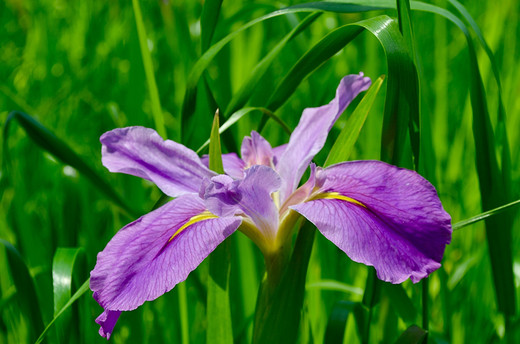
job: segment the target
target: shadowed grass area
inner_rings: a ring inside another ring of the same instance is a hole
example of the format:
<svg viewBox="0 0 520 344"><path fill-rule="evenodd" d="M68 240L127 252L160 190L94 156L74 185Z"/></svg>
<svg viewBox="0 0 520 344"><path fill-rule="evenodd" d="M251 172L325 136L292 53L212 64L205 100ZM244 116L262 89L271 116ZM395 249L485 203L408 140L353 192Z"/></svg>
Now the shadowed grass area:
<svg viewBox="0 0 520 344"><path fill-rule="evenodd" d="M48 330L44 339L51 343L104 343L93 320L102 311L84 286L98 254L121 227L152 209L163 194L152 183L130 176L109 173L101 164L99 136L112 128L139 125L166 131L167 138L180 140L195 151L209 139L216 108L221 110L220 124L236 113L238 121L220 135L223 153L238 150L243 136L263 126L262 134L274 147L289 141L283 124L294 129L304 108L328 104L342 75L363 72L373 80L386 76L368 114L353 113L361 96L336 123L322 152L314 159L321 167L335 143L356 119L361 131L348 150L349 160L400 157L395 163L412 167L420 136L420 170L435 186L454 224L520 198L520 67L520 1L462 2L462 10L454 0L429 1L448 13L412 0L409 24L405 18L404 40L389 44L387 22L399 28L395 1L274 2L168 1L145 2L29 1L6 0L0 3L0 120L4 147L0 175L0 237L6 244L0 246L0 343L33 343L74 292L84 292ZM487 343L520 341L518 302L520 295L520 240L518 206L456 231L439 270L430 276L427 289L407 281L400 287L382 285L369 319L362 298L371 269L356 263L318 233L312 245L303 245L310 253L298 341L303 343L324 342L362 343L370 332L369 341L390 343L424 333L411 325L423 326L423 301L428 300L429 343ZM116 343L179 342L208 343L206 331L219 323L219 319L206 318L209 266L207 260L181 285L158 299L122 316L110 340ZM232 336L237 343L251 343L256 295L265 269L260 251L240 233L234 234L226 248L230 258L229 292ZM419 94L403 75L404 60L416 60ZM413 28L414 59L394 52L410 45L409 27ZM410 139L408 116L419 116L418 134ZM453 17L467 30L476 60L460 27L438 13ZM301 5L279 13L272 12L294 5Z"/></svg>

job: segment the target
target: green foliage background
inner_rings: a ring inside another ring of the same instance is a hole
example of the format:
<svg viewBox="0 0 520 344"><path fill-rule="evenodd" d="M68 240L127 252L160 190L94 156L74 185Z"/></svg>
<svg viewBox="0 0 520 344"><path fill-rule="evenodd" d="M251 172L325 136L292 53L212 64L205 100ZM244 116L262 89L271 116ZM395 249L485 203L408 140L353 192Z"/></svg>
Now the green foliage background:
<svg viewBox="0 0 520 344"><path fill-rule="evenodd" d="M158 114L170 139L179 140L196 151L209 137L215 108L220 108L225 119L232 114L225 112L232 98L248 80L254 68L309 13L291 13L263 21L236 36L211 62L198 85L196 102L182 108L189 77L200 56L212 45L257 17L300 2L223 2L212 41L201 21L202 1L140 1L145 39L140 43L134 7L130 1L75 1L51 0L29 1L7 0L0 3L0 121L4 130L0 192L0 235L7 250L0 249L0 343L34 342L47 324L88 277L98 254L119 228L150 210L162 195L154 185L138 178L107 172L101 165L99 135L116 127L139 125L158 128ZM472 111L469 90L474 84L466 39L457 27L437 14L411 11L417 57L423 126L431 126L430 154L422 154L429 175L454 223L482 213L476 157ZM455 231L440 269L429 277L429 341L439 343L483 343L520 340L518 302L494 287L493 274L508 274L490 263L488 242L512 228L512 240L500 241L497 250L512 251L514 294L520 299L520 225L517 207L494 218L511 217L510 228L498 219L486 235L484 221ZM475 20L494 55L502 86L499 90L491 63L472 29L471 36L476 50L491 122L495 132L498 165L508 176L503 199L520 199L520 20L520 2L513 0L500 1L464 1L463 5ZM111 340L115 343L165 342L204 343L209 320L205 317L208 265L206 261L180 286L164 296L122 316ZM338 310L339 301L361 302L369 269L354 262L318 233L310 259L299 342L334 342L326 334L330 314ZM293 129L304 108L326 104L332 97L342 75L362 71L373 80L388 72L385 54L377 39L365 31L314 71L274 113ZM381 10L362 13L324 13L284 45L257 84L246 85L254 90L246 106L266 106L271 93L301 56L332 30L346 24L384 14L396 18L396 10ZM235 343L250 343L255 299L264 269L260 253L240 232L231 239L231 313ZM421 286L404 282L405 295L389 286L375 307L370 328L371 342L393 342L413 323L421 325ZM101 343L94 320L102 310L86 292L51 328L44 340L54 343ZM86 175L37 142L21 121L12 120L7 131L5 124L11 110L22 111L38 121L75 153L72 162L82 160L99 179ZM380 159L386 80L349 159ZM223 152L238 149L241 138L260 125L262 112L252 110L223 136ZM274 145L286 143L289 135L271 119L261 133ZM315 158L322 163L356 103L337 122L322 153ZM348 320L344 343L361 342L354 320ZM507 128L511 165L503 157L503 128ZM431 2L463 17L445 0ZM505 311L497 307L497 294L512 305ZM126 210L106 191L111 188L121 197ZM507 117L498 115L500 98ZM206 7L219 2L206 1ZM194 114L181 118L181 112Z"/></svg>

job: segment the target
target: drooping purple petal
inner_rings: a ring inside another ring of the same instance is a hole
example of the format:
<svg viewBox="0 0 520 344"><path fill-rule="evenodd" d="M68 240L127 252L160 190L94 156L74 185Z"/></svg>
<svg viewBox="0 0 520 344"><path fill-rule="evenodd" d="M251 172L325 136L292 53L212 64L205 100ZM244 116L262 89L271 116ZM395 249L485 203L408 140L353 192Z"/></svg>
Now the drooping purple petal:
<svg viewBox="0 0 520 344"><path fill-rule="evenodd" d="M206 207L212 212L219 214L243 214L248 216L255 224L265 237L274 240L278 227L279 216L278 209L273 200L271 194L278 190L281 183L280 178L276 172L271 168L263 165L257 165L245 170L245 176L243 180L234 180L228 176L223 175L212 178L209 183L205 182L204 198Z"/></svg>
<svg viewBox="0 0 520 344"><path fill-rule="evenodd" d="M121 311L114 311L106 310L96 318L95 322L100 325L99 334L108 340L112 333L116 323L119 318Z"/></svg>
<svg viewBox="0 0 520 344"><path fill-rule="evenodd" d="M196 153L182 145L170 140L164 140L152 129L141 127L129 127L112 130L102 135L100 140L102 144L102 163L112 172L118 172L133 175L152 181L166 194L172 197L176 197L188 193L197 193L204 177L209 178L216 175L202 164Z"/></svg>
<svg viewBox="0 0 520 344"><path fill-rule="evenodd" d="M337 119L344 111L351 101L361 92L369 88L370 82L369 78L360 73L359 75L347 75L341 81L337 89L335 98L329 104L316 108L309 108L305 109L298 125L292 133L287 147L277 163L277 170L282 178L283 183L280 190L281 200L285 200L296 188L302 176L312 159L321 149L326 141L327 135Z"/></svg>
<svg viewBox="0 0 520 344"><path fill-rule="evenodd" d="M237 217L226 217L218 218L206 211L202 200L196 195L184 195L147 214L120 230L107 245L103 251L98 254L96 266L91 273L90 285L96 300L105 310L120 311L133 310L145 302L156 298L170 290L177 284L185 280L190 272L196 268L222 241L236 230L242 221ZM209 214L205 218L194 221L201 214Z"/></svg>
<svg viewBox="0 0 520 344"><path fill-rule="evenodd" d="M222 154L222 160L225 173L234 178L238 179L242 179L244 176L244 170L246 166L245 162L239 158L237 154L233 152L234 153L230 153ZM202 163L207 167L209 166L209 156L204 154L201 158Z"/></svg>
<svg viewBox="0 0 520 344"><path fill-rule="evenodd" d="M251 131L251 137L245 136L242 142L241 148L241 152L242 160L245 162L247 167L255 165L261 165L272 166L272 162L274 155L273 150L271 146L268 141L263 138L260 134L255 131Z"/></svg>
<svg viewBox="0 0 520 344"><path fill-rule="evenodd" d="M395 167L379 161L357 161L337 164L318 171L316 175L316 183L322 196L313 196L313 200L291 207L315 224L322 234L344 251L352 260L374 266L380 279L394 283L400 283L409 278L415 283L439 267L446 245L451 241L451 218L443 209L435 189L430 183L415 172Z"/></svg>

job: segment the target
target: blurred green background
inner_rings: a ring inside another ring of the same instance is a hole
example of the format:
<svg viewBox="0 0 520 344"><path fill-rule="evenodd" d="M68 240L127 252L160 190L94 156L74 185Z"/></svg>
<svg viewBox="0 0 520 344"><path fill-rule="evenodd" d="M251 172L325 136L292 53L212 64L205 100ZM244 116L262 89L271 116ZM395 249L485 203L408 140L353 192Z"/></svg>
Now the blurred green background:
<svg viewBox="0 0 520 344"><path fill-rule="evenodd" d="M118 229L151 209L162 194L153 184L138 178L107 172L101 165L99 136L112 128L136 125L155 127L153 104L131 1L4 0L0 4L0 120L3 130L9 113L15 109L27 113L61 139L112 187L134 211L126 212L82 174L35 143L15 120L3 135L4 146L0 185L0 237L15 246L33 279L38 300L28 298L32 288L20 289L23 272L0 248L0 343L33 343L61 306L56 297L67 299L85 282L97 256ZM215 107L225 109L260 60L308 14L294 13L266 20L239 34L213 59L198 87L198 96L189 131L180 133L180 115L190 71L206 48L201 43L201 1L162 1L140 3L161 109L169 139L180 139L194 150L208 139ZM464 36L456 26L436 14L412 11L419 73L422 114L431 126L433 154L428 163L433 169L430 177L454 223L482 213L469 92L471 85L468 51ZM505 318L497 305L484 223L480 222L454 232L451 245L447 247L442 268L430 277L430 340L439 343L494 343L503 340L507 321L511 324L512 338L520 336L518 314ZM520 1L508 0L498 3L491 1L466 1L462 3L475 20L495 56L496 66L502 82L502 100L507 117L504 123L498 117L499 90L488 58L472 32L493 127L502 122L508 130L511 159L510 200L520 199L520 155ZM183 285L164 296L122 316L111 340L116 343L165 342L205 342L205 308L207 264L202 264ZM361 301L368 269L349 260L342 252L318 234L314 247L308 272L300 342L322 342L333 306L340 300ZM385 53L374 36L364 32L304 80L276 114L294 129L303 108L325 104L331 99L342 75L362 71L374 80L387 72ZM324 13L283 48L256 86L248 105L264 106L271 92L301 56L329 32L342 25L382 14L397 17L395 9L363 13ZM263 272L263 262L259 252L240 232L232 240L231 301L235 342L249 343L257 288ZM407 315L403 315L390 292L375 308L371 330L371 342L392 342L412 323L421 324L421 287L408 281L403 285L411 302ZM86 292L51 329L45 339L53 343L101 343L94 320L102 310ZM299 1L274 2L224 1L212 43L216 42L249 21ZM379 159L386 80L352 153L350 159ZM520 298L520 225L517 207L508 213L514 219L511 241L516 299ZM260 112L251 112L230 130L232 135L223 151L231 150L260 123ZM274 146L288 141L288 135L271 120L262 133ZM348 118L343 115L334 128L326 147L330 147ZM360 341L350 321L345 336L346 344ZM59 292L59 273L72 279L72 288ZM446 1L432 1L437 5L457 13ZM316 158L323 163L326 150Z"/></svg>

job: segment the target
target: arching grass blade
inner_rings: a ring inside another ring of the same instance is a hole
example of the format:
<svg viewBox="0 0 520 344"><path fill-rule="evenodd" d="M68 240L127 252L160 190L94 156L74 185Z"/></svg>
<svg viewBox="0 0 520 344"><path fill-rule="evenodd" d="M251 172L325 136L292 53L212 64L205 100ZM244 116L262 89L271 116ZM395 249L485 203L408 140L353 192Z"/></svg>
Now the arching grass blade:
<svg viewBox="0 0 520 344"><path fill-rule="evenodd" d="M20 124L30 138L39 146L66 164L72 166L88 179L95 186L110 199L129 213L137 217L138 212L127 204L116 192L108 182L103 179L100 175L75 152L70 147L70 146L55 135L48 129L29 115L19 111L12 111L9 115L4 126L3 134L3 141L4 162L8 161L8 141L10 124L15 120Z"/></svg>

